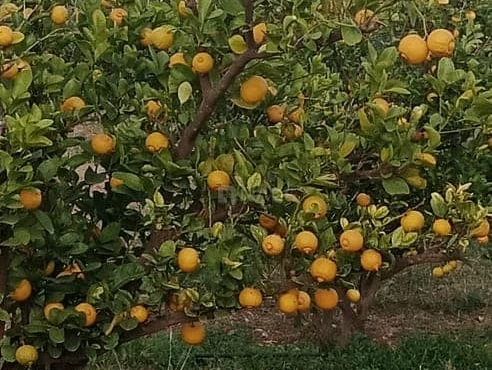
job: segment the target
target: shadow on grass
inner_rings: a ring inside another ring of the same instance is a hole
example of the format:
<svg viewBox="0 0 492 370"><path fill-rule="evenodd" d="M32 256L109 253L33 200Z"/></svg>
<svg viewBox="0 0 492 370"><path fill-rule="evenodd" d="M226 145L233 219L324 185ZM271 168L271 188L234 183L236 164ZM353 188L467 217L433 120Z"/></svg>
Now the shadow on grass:
<svg viewBox="0 0 492 370"><path fill-rule="evenodd" d="M158 335L153 338L141 340L125 346L116 352L105 356L89 370L130 370L165 369L170 370L185 369L196 370L200 369L229 370L278 370L282 369L323 370L448 370L492 370L492 332L465 334L458 339L452 339L440 336L413 335L402 338L394 350L386 346L377 344L367 337L357 336L347 348L323 351L312 344L305 343L277 346L267 346L256 344L246 330L238 330L232 336L219 332L211 332L202 346L192 348L182 344L177 333L169 335Z"/></svg>

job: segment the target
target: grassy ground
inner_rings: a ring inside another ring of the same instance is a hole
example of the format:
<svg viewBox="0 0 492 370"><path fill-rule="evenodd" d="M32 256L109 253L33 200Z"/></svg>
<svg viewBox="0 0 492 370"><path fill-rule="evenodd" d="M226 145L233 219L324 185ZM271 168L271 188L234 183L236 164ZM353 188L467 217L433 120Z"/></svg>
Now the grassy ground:
<svg viewBox="0 0 492 370"><path fill-rule="evenodd" d="M194 348L185 347L175 335L170 340L169 335L158 335L152 340L141 340L101 359L91 370L122 370L137 369L141 370L162 369L175 370L180 369L201 370L267 370L294 369L313 370L317 369L330 370L427 370L488 370L492 369L492 332L463 336L460 341L439 336L413 335L402 338L395 349L379 344L366 337L356 337L350 346L344 349L321 350L312 344L303 343L275 346L259 345L246 331L240 331L228 336L222 332L212 332L203 346Z"/></svg>
<svg viewBox="0 0 492 370"><path fill-rule="evenodd" d="M357 337L349 347L342 350L321 350L309 318L296 326L292 319L287 319L275 311L273 302L266 302L263 308L251 311L241 311L218 320L203 346L190 349L181 343L178 330L134 342L101 359L99 363L92 366L90 370L210 369L245 370L315 369L352 370L457 370L492 370L492 260L478 260L477 255L467 264L461 264L456 272L442 279L436 280L430 276L431 266L424 266L408 270L385 285L378 294L378 302L367 322L367 333L370 337Z"/></svg>

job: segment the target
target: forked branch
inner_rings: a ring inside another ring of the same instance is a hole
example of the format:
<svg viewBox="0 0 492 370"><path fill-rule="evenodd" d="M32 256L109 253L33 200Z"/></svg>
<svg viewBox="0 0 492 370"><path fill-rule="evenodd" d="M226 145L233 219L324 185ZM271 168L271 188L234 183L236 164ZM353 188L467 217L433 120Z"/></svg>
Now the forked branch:
<svg viewBox="0 0 492 370"><path fill-rule="evenodd" d="M188 157L192 152L195 146L195 142L201 130L206 126L207 122L213 113L217 104L220 99L249 62L255 59L265 58L264 54L258 52L257 47L254 41L253 32L254 0L243 0L245 11L245 21L248 28L246 35L246 39L248 47L247 51L236 58L226 72L215 86L212 86L208 75L200 75L200 83L202 95L202 100L198 110L192 122L182 130L180 141L176 144L175 151L175 158L179 160Z"/></svg>

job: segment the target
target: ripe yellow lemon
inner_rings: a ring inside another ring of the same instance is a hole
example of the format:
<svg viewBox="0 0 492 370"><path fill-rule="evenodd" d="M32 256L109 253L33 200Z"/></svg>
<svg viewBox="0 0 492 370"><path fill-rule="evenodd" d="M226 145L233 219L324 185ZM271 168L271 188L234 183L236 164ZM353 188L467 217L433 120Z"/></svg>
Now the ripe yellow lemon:
<svg viewBox="0 0 492 370"><path fill-rule="evenodd" d="M44 316L47 321L50 321L50 314L53 309L62 311L63 309L64 311L64 305L61 303L50 303L46 305L43 310Z"/></svg>
<svg viewBox="0 0 492 370"><path fill-rule="evenodd" d="M146 110L148 118L150 119L154 119L158 116L162 109L162 105L159 101L153 100L149 100L145 105Z"/></svg>
<svg viewBox="0 0 492 370"><path fill-rule="evenodd" d="M300 313L304 313L308 311L309 311L311 304L311 298L307 292L294 288L295 289L291 289L286 293L294 294L297 298L297 312Z"/></svg>
<svg viewBox="0 0 492 370"><path fill-rule="evenodd" d="M404 36L400 41L398 49L401 56L404 60L410 64L416 65L424 63L426 60L429 52L427 44L425 40L419 36L414 34Z"/></svg>
<svg viewBox="0 0 492 370"><path fill-rule="evenodd" d="M148 319L149 315L147 308L141 305L137 305L132 307L131 308L130 313L130 317L139 322L139 323L143 323Z"/></svg>
<svg viewBox="0 0 492 370"><path fill-rule="evenodd" d="M458 262L456 260L452 260L447 263L451 268L453 271L456 270L457 266L458 268Z"/></svg>
<svg viewBox="0 0 492 370"><path fill-rule="evenodd" d="M42 202L42 195L41 191L37 189L33 190L29 189L24 189L20 191L20 196L19 200L23 207L27 210L35 210L37 209L41 206Z"/></svg>
<svg viewBox="0 0 492 370"><path fill-rule="evenodd" d="M114 188L122 186L124 184L123 180L120 179L115 177L111 177L110 182L111 189L112 188Z"/></svg>
<svg viewBox="0 0 492 370"><path fill-rule="evenodd" d="M356 252L362 249L364 242L363 236L359 229L353 229L351 230L347 230L342 233L339 238L340 245L345 251L350 252Z"/></svg>
<svg viewBox="0 0 492 370"><path fill-rule="evenodd" d="M166 149L169 147L169 141L167 137L163 134L159 132L153 132L147 136L145 142L145 146L148 151L152 153L160 152L161 150Z"/></svg>
<svg viewBox="0 0 492 370"><path fill-rule="evenodd" d="M4 79L11 80L15 79L19 71L18 65L16 63L12 63L10 64L6 64L2 66L1 71L0 78Z"/></svg>
<svg viewBox="0 0 492 370"><path fill-rule="evenodd" d="M169 67L171 68L176 65L179 64L187 65L187 63L184 57L184 54L180 52L172 55L169 60Z"/></svg>
<svg viewBox="0 0 492 370"><path fill-rule="evenodd" d="M77 96L73 96L68 98L61 104L60 109L62 112L70 112L74 111L79 110L85 107L86 105L85 101L81 98Z"/></svg>
<svg viewBox="0 0 492 370"><path fill-rule="evenodd" d="M82 302L84 303L81 303L75 307L75 311L82 313L85 317L85 322L84 326L88 327L92 326L96 323L97 317L97 312L95 308L90 304L86 302Z"/></svg>
<svg viewBox="0 0 492 370"><path fill-rule="evenodd" d="M478 244L483 246L487 246L489 242L489 238L488 236L484 236L482 237L477 237L476 240Z"/></svg>
<svg viewBox="0 0 492 370"><path fill-rule="evenodd" d="M210 72L213 68L214 64L214 60L212 56L208 53L204 52L200 52L195 55L192 60L192 69L196 72L205 74Z"/></svg>
<svg viewBox="0 0 492 370"><path fill-rule="evenodd" d="M448 220L442 219L438 219L434 221L432 228L434 233L439 236L446 236L451 234L452 229L451 225Z"/></svg>
<svg viewBox="0 0 492 370"><path fill-rule="evenodd" d="M268 117L268 121L273 124L281 122L284 118L285 112L285 107L283 106L277 105L273 105L269 107L268 107L266 111L267 117Z"/></svg>
<svg viewBox="0 0 492 370"><path fill-rule="evenodd" d="M104 134L97 134L92 137L91 142L91 147L94 154L99 155L108 155L112 153L115 147L115 144L112 137L110 135Z"/></svg>
<svg viewBox="0 0 492 370"><path fill-rule="evenodd" d="M444 273L443 268L438 266L433 269L432 272L433 277L438 278L443 277L444 275Z"/></svg>
<svg viewBox="0 0 492 370"><path fill-rule="evenodd" d="M326 215L328 208L327 204L323 198L314 194L313 196L310 196L303 201L302 207L304 212L309 213L313 213L316 220L318 220L322 218Z"/></svg>
<svg viewBox="0 0 492 370"><path fill-rule="evenodd" d="M487 219L483 219L479 225L479 226L475 228L471 231L471 235L478 238L488 236L488 235L490 231L490 225Z"/></svg>
<svg viewBox="0 0 492 370"><path fill-rule="evenodd" d="M181 17L185 17L188 16L188 9L184 0L180 1L179 0L178 7L178 12Z"/></svg>
<svg viewBox="0 0 492 370"><path fill-rule="evenodd" d="M356 204L361 207L366 207L370 205L372 200L371 201L371 197L367 194L363 193L359 193L356 198Z"/></svg>
<svg viewBox="0 0 492 370"><path fill-rule="evenodd" d="M442 268L442 270L444 274L448 274L452 272L454 270L452 266L448 264L445 264Z"/></svg>
<svg viewBox="0 0 492 370"><path fill-rule="evenodd" d="M298 124L302 121L301 120L305 113L304 108L300 107L297 107L288 114L288 119L292 122L296 124ZM296 134L295 136L297 137L301 136Z"/></svg>
<svg viewBox="0 0 492 370"><path fill-rule="evenodd" d="M360 27L361 26L368 22L371 24L377 24L378 20L378 17L374 15L374 12L370 9L362 9L355 13L354 20L356 25Z"/></svg>
<svg viewBox="0 0 492 370"><path fill-rule="evenodd" d="M53 7L51 11L51 19L54 24L59 25L65 24L68 18L69 14L68 10L65 6L61 5L56 5L58 6Z"/></svg>
<svg viewBox="0 0 492 370"><path fill-rule="evenodd" d="M37 349L33 346L29 345L23 345L16 349L15 355L16 361L22 366L29 367L29 368L33 366L38 360L38 353Z"/></svg>
<svg viewBox="0 0 492 370"><path fill-rule="evenodd" d="M335 289L332 288L328 289L316 289L314 296L314 302L320 309L325 310L329 310L333 309L337 306L339 298L337 293Z"/></svg>
<svg viewBox="0 0 492 370"><path fill-rule="evenodd" d="M249 308L255 308L260 307L263 301L263 299L262 294L260 290L254 288L246 287L240 293L239 298L239 302L242 307Z"/></svg>
<svg viewBox="0 0 492 370"><path fill-rule="evenodd" d="M272 234L265 237L262 242L262 249L264 253L270 256L277 256L281 254L284 250L285 246L285 242L283 238L276 234Z"/></svg>
<svg viewBox="0 0 492 370"><path fill-rule="evenodd" d="M29 280L25 279L22 279L17 285L14 290L10 295L11 299L15 301L16 302L23 302L27 300L31 297L32 291L32 286Z"/></svg>
<svg viewBox="0 0 492 370"><path fill-rule="evenodd" d="M220 170L215 170L211 172L210 172L208 176L207 177L207 184L210 190L213 191L225 190L230 186L231 182L230 176L227 172Z"/></svg>
<svg viewBox="0 0 492 370"><path fill-rule="evenodd" d="M140 43L145 47L151 46L152 44L151 33L152 35L152 29L147 27L147 28L142 29L140 33Z"/></svg>
<svg viewBox="0 0 492 370"><path fill-rule="evenodd" d="M191 299L185 290L180 290L182 291L172 293L170 296L168 304L169 304L169 308L173 311L178 312L183 312L186 307L189 307L192 302Z"/></svg>
<svg viewBox="0 0 492 370"><path fill-rule="evenodd" d="M44 271L45 276L50 276L54 273L56 265L54 260L50 260L45 266Z"/></svg>
<svg viewBox="0 0 492 370"><path fill-rule="evenodd" d="M353 303L357 303L360 301L361 295L359 290L357 289L348 289L346 293L346 296L349 301Z"/></svg>
<svg viewBox="0 0 492 370"><path fill-rule="evenodd" d="M360 258L361 265L364 270L373 272L378 271L382 264L382 258L381 254L377 251L373 249L368 249L363 252Z"/></svg>
<svg viewBox="0 0 492 370"><path fill-rule="evenodd" d="M178 253L178 265L181 270L186 273L191 273L197 270L200 266L200 261L198 251L193 248L187 247L182 249Z"/></svg>
<svg viewBox="0 0 492 370"><path fill-rule="evenodd" d="M184 323L181 332L181 337L184 342L190 345L199 345L205 340L206 332L204 324L197 322L192 323Z"/></svg>
<svg viewBox="0 0 492 370"><path fill-rule="evenodd" d="M380 108L383 113L383 114L385 117L388 113L390 109L390 105L388 101L382 98L376 98L371 102Z"/></svg>
<svg viewBox="0 0 492 370"><path fill-rule="evenodd" d="M408 212L401 218L400 223L402 227L405 232L417 232L422 230L424 226L425 222L425 218L421 212L412 210Z"/></svg>
<svg viewBox="0 0 492 370"><path fill-rule="evenodd" d="M336 263L329 259L324 257L317 257L312 263L310 267L310 273L314 280L318 282L330 282L335 280L337 272L337 267Z"/></svg>
<svg viewBox="0 0 492 370"><path fill-rule="evenodd" d="M452 32L448 30L444 29L436 29L430 33L427 39L427 45L430 52L432 56L439 57L447 57L452 55L454 51L455 45L455 38Z"/></svg>
<svg viewBox="0 0 492 370"><path fill-rule="evenodd" d="M316 235L310 231L302 231L296 235L295 240L295 246L299 252L307 254L311 254L315 253L318 248L318 239Z"/></svg>
<svg viewBox="0 0 492 370"><path fill-rule="evenodd" d="M174 40L174 34L172 28L169 26L161 26L152 30L152 33L150 34L150 38L153 46L160 50L166 50L173 46Z"/></svg>
<svg viewBox="0 0 492 370"><path fill-rule="evenodd" d="M0 47L5 47L9 46L13 43L14 37L14 35L12 29L8 26L1 25L0 28Z"/></svg>
<svg viewBox="0 0 492 370"><path fill-rule="evenodd" d="M267 27L265 23L264 24L263 22L258 24L253 27L253 34L254 40L257 45L259 45L263 44L266 40L267 31Z"/></svg>
<svg viewBox="0 0 492 370"><path fill-rule="evenodd" d="M264 100L267 94L268 90L268 85L266 81L263 77L259 76L252 76L247 80L242 83L240 89L240 95L243 101L249 104L256 104Z"/></svg>
<svg viewBox="0 0 492 370"><path fill-rule="evenodd" d="M109 18L113 21L115 25L121 25L124 19L128 16L128 12L125 9L121 8L116 8L112 9L109 15Z"/></svg>
<svg viewBox="0 0 492 370"><path fill-rule="evenodd" d="M465 14L465 18L470 21L472 21L476 19L476 13L472 10L467 10Z"/></svg>
<svg viewBox="0 0 492 370"><path fill-rule="evenodd" d="M278 297L278 307L280 311L281 312L287 315L289 315L297 313L298 307L298 302L297 295L292 293L287 292L282 294Z"/></svg>

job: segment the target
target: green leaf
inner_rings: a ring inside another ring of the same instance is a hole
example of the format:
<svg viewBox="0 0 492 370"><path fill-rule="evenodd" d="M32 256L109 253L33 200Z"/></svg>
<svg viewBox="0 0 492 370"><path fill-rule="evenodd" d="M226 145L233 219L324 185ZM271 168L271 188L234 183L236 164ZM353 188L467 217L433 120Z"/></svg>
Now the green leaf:
<svg viewBox="0 0 492 370"><path fill-rule="evenodd" d="M119 325L122 329L126 331L130 331L135 329L137 328L139 323L136 320L129 318L128 319L122 320Z"/></svg>
<svg viewBox="0 0 492 370"><path fill-rule="evenodd" d="M120 231L122 226L118 223L116 222L108 224L103 230L99 239L100 243L105 243L116 240L119 238Z"/></svg>
<svg viewBox="0 0 492 370"><path fill-rule="evenodd" d="M66 350L70 352L74 352L78 350L81 344L81 340L80 336L73 334L67 334L63 343Z"/></svg>
<svg viewBox="0 0 492 370"><path fill-rule="evenodd" d="M144 191L144 187L140 177L134 174L125 172L115 172L114 174L113 172L113 177L123 180L124 184L131 189L135 190L136 191Z"/></svg>
<svg viewBox="0 0 492 370"><path fill-rule="evenodd" d="M441 143L441 137L439 132L432 127L430 126L424 126L423 128L427 133L429 138L428 140L428 144L431 149L437 148Z"/></svg>
<svg viewBox="0 0 492 370"><path fill-rule="evenodd" d="M362 36L361 32L359 28L354 26L342 25L341 27L341 31L342 37L344 41L347 45L352 46L357 44L362 41Z"/></svg>
<svg viewBox="0 0 492 370"><path fill-rule="evenodd" d="M454 82L455 75L454 77L455 68L453 63L451 59L447 58L443 58L439 61L437 74L438 80L442 81L448 84L450 84Z"/></svg>
<svg viewBox="0 0 492 370"><path fill-rule="evenodd" d="M105 35L106 33L106 18L104 12L100 9L96 9L92 14L92 22L94 27L95 35L100 37L101 34Z"/></svg>
<svg viewBox="0 0 492 370"><path fill-rule="evenodd" d="M229 38L228 42L231 49L235 54L242 54L246 52L247 50L247 45L244 39L241 35L233 35L233 36Z"/></svg>
<svg viewBox="0 0 492 370"><path fill-rule="evenodd" d="M90 167L88 167L84 175L84 180L87 184L92 185L99 184L105 181L106 179L106 174L104 173L97 173Z"/></svg>
<svg viewBox="0 0 492 370"><path fill-rule="evenodd" d="M352 153L355 148L356 148L358 143L358 139L352 135L347 137L342 145L340 146L339 153L342 158L345 158Z"/></svg>
<svg viewBox="0 0 492 370"><path fill-rule="evenodd" d="M71 78L65 85L63 89L63 98L66 99L73 96L79 95L81 90L82 86L81 82L74 78Z"/></svg>
<svg viewBox="0 0 492 370"><path fill-rule="evenodd" d="M87 252L89 248L88 245L87 245L83 243L79 242L74 244L73 245L67 252L67 254L74 255L81 255Z"/></svg>
<svg viewBox="0 0 492 370"><path fill-rule="evenodd" d="M174 257L176 252L176 244L175 242L171 240L166 240L168 241L163 242L160 247L158 253L161 257Z"/></svg>
<svg viewBox="0 0 492 370"><path fill-rule="evenodd" d="M3 345L2 345L0 353L1 354L1 358L5 360L7 362L15 362L15 357L16 347L12 345L5 344Z"/></svg>
<svg viewBox="0 0 492 370"><path fill-rule="evenodd" d="M218 156L215 160L215 164L217 168L218 169L226 172L230 175L232 175L234 168L235 160L233 155L229 153L225 154L222 154Z"/></svg>
<svg viewBox="0 0 492 370"><path fill-rule="evenodd" d="M260 173L256 172L253 175L248 178L247 183L247 188L251 193L251 190L257 187L261 186L262 181L262 177Z"/></svg>
<svg viewBox="0 0 492 370"><path fill-rule="evenodd" d="M410 93L410 91L404 88L398 87L394 87L384 90L384 92L389 93L394 93L404 95L409 95Z"/></svg>
<svg viewBox="0 0 492 370"><path fill-rule="evenodd" d="M243 279L243 275L242 270L238 269L234 269L229 272L229 274L230 276L237 280L241 280Z"/></svg>
<svg viewBox="0 0 492 370"><path fill-rule="evenodd" d="M263 240L268 234L266 230L261 227L254 225L250 225L250 231L254 238L256 240L258 244L261 244Z"/></svg>
<svg viewBox="0 0 492 370"><path fill-rule="evenodd" d="M64 329L62 328L52 327L52 328L48 330L49 337L52 342L56 344L60 344L64 342L65 338L65 337Z"/></svg>
<svg viewBox="0 0 492 370"><path fill-rule="evenodd" d="M113 271L113 275L112 279L108 281L108 285L112 291L115 291L132 281L137 280L143 277L146 273L145 269L142 265L135 263L129 263L116 267Z"/></svg>
<svg viewBox="0 0 492 370"><path fill-rule="evenodd" d="M54 229L53 224L48 214L47 213L40 210L35 210L34 215L38 221L49 234L53 234L54 233Z"/></svg>
<svg viewBox="0 0 492 370"><path fill-rule="evenodd" d="M431 194L431 202L430 200L431 207L435 215L439 217L446 217L448 211L448 207L443 197L439 193L435 192Z"/></svg>
<svg viewBox="0 0 492 370"><path fill-rule="evenodd" d="M201 24L203 25L207 17L210 7L212 3L212 0L200 0L198 3L198 17Z"/></svg>
<svg viewBox="0 0 492 370"><path fill-rule="evenodd" d="M405 181L404 179L397 177L393 177L391 178L382 180L382 183L385 190L389 195L394 195L407 194L411 193L408 185Z"/></svg>
<svg viewBox="0 0 492 370"><path fill-rule="evenodd" d="M5 310L0 308L0 322L6 322L10 321L10 317L8 312Z"/></svg>
<svg viewBox="0 0 492 370"><path fill-rule="evenodd" d="M32 82L33 77L32 75L32 71L30 68L26 69L25 69L17 74L11 94L14 99L17 99L21 97L27 93Z"/></svg>
<svg viewBox="0 0 492 370"><path fill-rule="evenodd" d="M53 159L48 159L44 161L39 165L37 169L39 173L40 176L44 182L48 182L55 177L62 162L59 158L51 158Z"/></svg>
<svg viewBox="0 0 492 370"><path fill-rule="evenodd" d="M365 114L364 108L360 108L357 113L359 119L362 132L367 135L374 134L374 127L375 127L369 120L366 113Z"/></svg>
<svg viewBox="0 0 492 370"><path fill-rule="evenodd" d="M193 89L191 84L187 81L185 81L180 84L178 88L178 98L180 102L181 105L185 104L190 98L192 95Z"/></svg>

